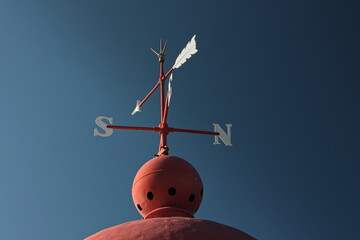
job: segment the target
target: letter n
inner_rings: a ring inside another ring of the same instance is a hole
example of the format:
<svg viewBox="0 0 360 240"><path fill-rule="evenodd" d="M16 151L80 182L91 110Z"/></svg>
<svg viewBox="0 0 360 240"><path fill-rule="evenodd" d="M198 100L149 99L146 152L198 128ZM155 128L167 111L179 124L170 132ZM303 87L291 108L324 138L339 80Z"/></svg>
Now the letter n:
<svg viewBox="0 0 360 240"><path fill-rule="evenodd" d="M213 124L214 128L214 132L218 132L219 134L220 135L215 135L215 140L214 145L221 145L219 141L219 139L221 139L223 143L227 146L232 146L231 139L231 130L232 124L226 124L227 129L227 133L221 128L219 124L215 123Z"/></svg>

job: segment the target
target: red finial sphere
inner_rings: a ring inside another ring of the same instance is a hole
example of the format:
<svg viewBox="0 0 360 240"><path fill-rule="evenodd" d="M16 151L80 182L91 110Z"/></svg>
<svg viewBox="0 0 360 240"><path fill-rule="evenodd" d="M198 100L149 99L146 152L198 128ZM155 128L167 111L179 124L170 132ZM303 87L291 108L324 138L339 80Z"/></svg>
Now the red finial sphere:
<svg viewBox="0 0 360 240"><path fill-rule="evenodd" d="M135 177L132 188L132 195L134 203L140 214L145 218L178 216L187 217L192 217L199 207L202 199L203 191L203 185L200 176L196 170L191 164L184 160L174 156L163 155L152 159L146 163L140 168Z"/></svg>

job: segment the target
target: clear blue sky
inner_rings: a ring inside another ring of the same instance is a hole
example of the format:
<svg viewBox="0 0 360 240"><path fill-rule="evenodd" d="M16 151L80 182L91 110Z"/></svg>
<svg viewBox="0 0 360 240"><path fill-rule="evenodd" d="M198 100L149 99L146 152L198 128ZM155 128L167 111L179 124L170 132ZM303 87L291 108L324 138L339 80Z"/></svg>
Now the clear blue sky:
<svg viewBox="0 0 360 240"><path fill-rule="evenodd" d="M118 131L109 138L93 137L94 119L100 115L113 117L116 125L158 126L158 95L154 95L143 107L143 111L135 116L130 115L137 99L141 99L154 85L158 76L158 62L150 47L158 49L159 38L169 39L166 68L171 67L176 57L192 36L196 33L199 52L174 73L173 94L168 122L173 127L206 130L213 130L212 123L232 123L233 147L213 146L213 137L176 133L169 136L170 153L188 160L197 168L204 182L204 199L196 217L215 221L241 229L259 239L279 240L360 239L360 126L360 69L359 65L360 47L360 1L199 1L31 0L0 0L0 239L13 240L23 239L46 240L81 239L102 229L129 221L141 219L131 200L131 184L138 169L157 152L158 136L150 132Z"/></svg>

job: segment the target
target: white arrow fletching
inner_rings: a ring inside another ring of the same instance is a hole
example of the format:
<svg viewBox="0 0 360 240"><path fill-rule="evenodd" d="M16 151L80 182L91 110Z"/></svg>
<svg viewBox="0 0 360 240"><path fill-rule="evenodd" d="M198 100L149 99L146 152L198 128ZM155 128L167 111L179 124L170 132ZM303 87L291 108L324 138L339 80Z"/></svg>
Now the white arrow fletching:
<svg viewBox="0 0 360 240"><path fill-rule="evenodd" d="M172 69L178 68L183 64L194 54L198 51L196 48L196 43L195 39L196 35L194 35L191 40L182 51L177 58L174 65L173 65Z"/></svg>
<svg viewBox="0 0 360 240"><path fill-rule="evenodd" d="M141 112L139 105L140 104L140 100L137 100L136 106L131 115L135 115L137 112Z"/></svg>
<svg viewBox="0 0 360 240"><path fill-rule="evenodd" d="M172 75L173 76L171 73L169 80L168 89L168 107L170 105L170 101L172 93L172 90L171 83L173 79Z"/></svg>

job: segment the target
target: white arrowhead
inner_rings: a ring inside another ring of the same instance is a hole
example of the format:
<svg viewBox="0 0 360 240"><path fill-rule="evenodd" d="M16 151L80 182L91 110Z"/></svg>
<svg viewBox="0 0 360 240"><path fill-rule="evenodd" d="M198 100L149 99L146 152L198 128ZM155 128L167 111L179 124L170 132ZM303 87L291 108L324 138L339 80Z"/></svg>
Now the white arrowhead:
<svg viewBox="0 0 360 240"><path fill-rule="evenodd" d="M133 111L131 115L135 115L137 112L141 112L139 105L140 104L140 100L137 100L135 109Z"/></svg>

